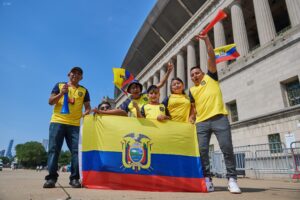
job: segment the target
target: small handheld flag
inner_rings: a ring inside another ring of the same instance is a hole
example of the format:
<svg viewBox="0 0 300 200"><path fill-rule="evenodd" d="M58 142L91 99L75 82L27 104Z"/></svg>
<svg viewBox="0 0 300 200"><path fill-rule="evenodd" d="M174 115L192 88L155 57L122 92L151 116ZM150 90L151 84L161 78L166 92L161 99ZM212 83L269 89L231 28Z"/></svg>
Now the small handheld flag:
<svg viewBox="0 0 300 200"><path fill-rule="evenodd" d="M114 83L121 91L127 95L126 88L126 87L130 82L134 80L134 76L127 70L122 68L113 68L114 79Z"/></svg>
<svg viewBox="0 0 300 200"><path fill-rule="evenodd" d="M216 63L218 63L226 61L235 59L239 57L241 55L237 52L236 48L236 44L231 44L229 45L228 45L216 48L217 49L214 49L216 61Z"/></svg>

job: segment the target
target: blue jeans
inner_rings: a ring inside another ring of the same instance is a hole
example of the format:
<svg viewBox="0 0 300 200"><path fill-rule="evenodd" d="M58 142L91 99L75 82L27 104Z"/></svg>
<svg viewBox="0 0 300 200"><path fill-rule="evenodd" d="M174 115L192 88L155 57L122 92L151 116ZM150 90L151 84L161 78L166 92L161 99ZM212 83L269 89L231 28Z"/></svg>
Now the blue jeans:
<svg viewBox="0 0 300 200"><path fill-rule="evenodd" d="M200 152L201 159L204 177L211 177L212 175L210 171L209 154L209 147L212 131L216 135L220 148L224 156L225 163L227 172L226 177L228 178L232 178L236 179L237 177L236 166L232 142L230 125L227 116L223 115L218 115L202 122L198 122L196 125Z"/></svg>
<svg viewBox="0 0 300 200"><path fill-rule="evenodd" d="M64 139L65 137L67 145L71 153L71 171L70 180L77 179L81 178L79 174L78 153L79 131L80 127L79 126L75 126L57 123L50 123L49 132L49 139L48 162L48 170L49 174L44 178L47 180L51 179L57 181L58 175L57 171L58 169L58 162L59 154L60 154Z"/></svg>

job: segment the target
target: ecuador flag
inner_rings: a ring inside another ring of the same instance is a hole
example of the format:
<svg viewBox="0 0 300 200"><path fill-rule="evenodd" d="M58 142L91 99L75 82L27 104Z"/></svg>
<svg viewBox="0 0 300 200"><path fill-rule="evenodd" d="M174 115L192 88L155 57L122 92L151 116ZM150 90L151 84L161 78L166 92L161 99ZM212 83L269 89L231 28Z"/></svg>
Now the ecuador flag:
<svg viewBox="0 0 300 200"><path fill-rule="evenodd" d="M113 68L114 80L114 84L121 90L126 94L126 87L130 82L134 80L134 76L127 70L122 68Z"/></svg>
<svg viewBox="0 0 300 200"><path fill-rule="evenodd" d="M236 44L231 44L229 45L228 45L216 48L217 49L214 49L216 61L216 63L218 63L226 61L235 59L240 56L236 49Z"/></svg>
<svg viewBox="0 0 300 200"><path fill-rule="evenodd" d="M143 190L148 191L177 191L200 192L206 192L205 180L203 176L200 157L197 144L196 130L194 125L187 123L182 123L170 121L164 122L159 122L155 120L150 120L117 116L97 115L93 116L85 116L82 131L82 185L88 188L109 189Z"/></svg>

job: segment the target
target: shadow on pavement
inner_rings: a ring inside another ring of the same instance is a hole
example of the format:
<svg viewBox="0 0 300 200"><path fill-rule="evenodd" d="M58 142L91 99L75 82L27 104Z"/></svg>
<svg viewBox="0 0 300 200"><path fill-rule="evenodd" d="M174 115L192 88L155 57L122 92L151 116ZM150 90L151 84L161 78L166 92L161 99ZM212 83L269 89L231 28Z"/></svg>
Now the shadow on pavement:
<svg viewBox="0 0 300 200"><path fill-rule="evenodd" d="M243 193L247 193L258 192L262 192L266 191L266 189L260 188L249 188L241 187L242 194ZM228 191L228 188L226 187L215 187L214 190L215 188L215 192Z"/></svg>

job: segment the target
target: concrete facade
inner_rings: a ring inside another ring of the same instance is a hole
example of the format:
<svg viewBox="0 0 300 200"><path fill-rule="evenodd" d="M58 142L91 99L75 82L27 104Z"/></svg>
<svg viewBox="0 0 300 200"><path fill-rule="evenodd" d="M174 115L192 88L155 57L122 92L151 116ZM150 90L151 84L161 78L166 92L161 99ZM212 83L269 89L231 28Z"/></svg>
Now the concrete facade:
<svg viewBox="0 0 300 200"><path fill-rule="evenodd" d="M223 94L224 104L235 102L237 107L238 121L232 123L233 146L251 145L268 143L268 135L279 133L281 142L285 143L285 134L294 132L295 140L300 140L300 105L289 106L284 85L290 80L300 80L300 22L299 17L300 1L282 1L278 4L272 4L267 0L217 0L205 2L195 13L143 69L136 77L145 87L158 75L160 79L165 71L166 63L170 60L175 61L177 69L170 76L186 77L181 73L189 73L184 69L188 69L195 64L200 64L201 68L206 71L206 53L202 43L193 39L214 17L219 9L225 10L228 14L227 21L224 20L224 24L217 24L214 30L210 30L210 37L214 45L236 43L241 55L236 61L226 64L218 65L219 79ZM284 18L287 24L282 30L277 16L289 16ZM118 106L126 100L126 96L122 94L115 99ZM161 96L169 95L169 82L161 91ZM219 149L216 139L213 135L211 142L215 151ZM186 85L191 86L189 80L184 80Z"/></svg>

